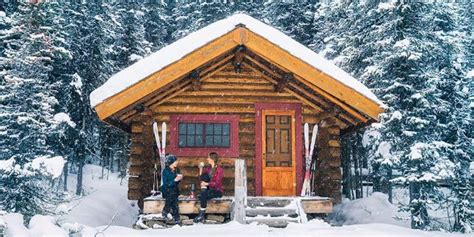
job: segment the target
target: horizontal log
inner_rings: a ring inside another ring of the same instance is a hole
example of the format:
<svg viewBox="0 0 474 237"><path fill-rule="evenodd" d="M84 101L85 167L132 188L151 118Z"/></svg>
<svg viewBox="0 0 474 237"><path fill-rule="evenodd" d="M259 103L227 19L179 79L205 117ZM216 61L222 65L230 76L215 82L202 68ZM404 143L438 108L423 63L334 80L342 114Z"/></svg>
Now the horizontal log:
<svg viewBox="0 0 474 237"><path fill-rule="evenodd" d="M232 203L232 199L225 200L217 199L213 199L208 201L208 205L206 209L206 213L223 214L227 214L231 212ZM199 211L200 205L199 201L195 200L179 200L178 204L179 208L180 214L197 214ZM156 214L161 213L165 204L165 200L144 200L144 205L143 212L146 214Z"/></svg>
<svg viewBox="0 0 474 237"><path fill-rule="evenodd" d="M333 204L331 199L327 199L329 200L301 200L301 205L303 209L306 214L320 214L331 213L333 210Z"/></svg>
<svg viewBox="0 0 474 237"><path fill-rule="evenodd" d="M239 114L242 113L255 113L254 105L227 105L209 104L203 103L192 105L177 105L166 102L154 108L154 112L159 113L168 113L172 114L175 113L202 113L200 114L219 113ZM307 106L303 106L302 114L314 114L315 112L311 107Z"/></svg>
<svg viewBox="0 0 474 237"><path fill-rule="evenodd" d="M131 147L130 150L130 154L138 155L143 153L144 149L143 147L138 145L135 145Z"/></svg>
<svg viewBox="0 0 474 237"><path fill-rule="evenodd" d="M330 140L328 143L329 147L340 147L340 141L338 140Z"/></svg>
<svg viewBox="0 0 474 237"><path fill-rule="evenodd" d="M253 117L242 117L242 114L240 120L239 118L239 123L255 123L255 118Z"/></svg>
<svg viewBox="0 0 474 237"><path fill-rule="evenodd" d="M220 83L222 82L216 83L206 83L208 82L201 84L201 90L239 90L260 91L265 91L272 92L273 88L273 86L269 84L262 84L256 83L250 84L230 83Z"/></svg>
<svg viewBox="0 0 474 237"><path fill-rule="evenodd" d="M255 156L255 150L253 149L241 149L240 148L239 153L240 156L251 157Z"/></svg>
<svg viewBox="0 0 474 237"><path fill-rule="evenodd" d="M192 104L198 102L202 103L204 100L206 103L210 103L221 104L219 103L228 104L253 104L257 102L269 102L290 103L297 103L301 102L298 99L294 98L276 97L268 96L256 97L258 96L248 97L238 97L206 96L196 96L190 97L182 96L178 96L168 100L168 103L175 103Z"/></svg>
<svg viewBox="0 0 474 237"><path fill-rule="evenodd" d="M132 176L138 176L142 174L146 166L136 165L131 165L128 170L128 174Z"/></svg>
<svg viewBox="0 0 474 237"><path fill-rule="evenodd" d="M329 167L333 168L337 168L341 167L341 160L338 156L338 158L333 158L333 157L329 160L328 164L329 162Z"/></svg>
<svg viewBox="0 0 474 237"><path fill-rule="evenodd" d="M170 121L170 115L154 114L153 113L152 120L157 122L159 124L164 123L162 122L169 123Z"/></svg>
<svg viewBox="0 0 474 237"><path fill-rule="evenodd" d="M220 82L229 83L233 83L248 84L246 83L253 84L257 84L255 83L262 84L270 84L269 82L264 79L260 76L256 76L244 77L234 77L227 75L220 75L218 74L206 80L206 84L208 82L214 82L212 83Z"/></svg>
<svg viewBox="0 0 474 237"><path fill-rule="evenodd" d="M138 190L142 188L143 186L143 182L137 177L129 177L128 180L128 189L131 190Z"/></svg>
<svg viewBox="0 0 474 237"><path fill-rule="evenodd" d="M333 158L340 158L341 156L341 148L339 147L330 147L329 150L330 156Z"/></svg>
<svg viewBox="0 0 474 237"><path fill-rule="evenodd" d="M134 133L141 133L143 131L144 125L140 123L133 123L132 125L131 132Z"/></svg>
<svg viewBox="0 0 474 237"><path fill-rule="evenodd" d="M278 93L271 91L252 91L224 90L208 90L204 91L186 91L181 94L181 96L190 96L188 97L197 96L217 96L226 97L230 96L237 97L242 97L249 96L247 97L258 96L256 97L268 96L293 98L295 97L290 94L286 93Z"/></svg>
<svg viewBox="0 0 474 237"><path fill-rule="evenodd" d="M303 124L305 123L312 124L316 124L320 122L321 121L319 117L316 115L304 115L302 121L303 119Z"/></svg>
<svg viewBox="0 0 474 237"><path fill-rule="evenodd" d="M342 174L339 168L321 167L320 174L322 180L326 180L326 182L331 181L338 180L342 179Z"/></svg>
<svg viewBox="0 0 474 237"><path fill-rule="evenodd" d="M132 166L140 166L146 163L144 159L139 155L132 155L129 157L129 161Z"/></svg>
<svg viewBox="0 0 474 237"><path fill-rule="evenodd" d="M129 189L127 195L128 200L138 200L142 198L143 197L141 191L139 190Z"/></svg>
<svg viewBox="0 0 474 237"><path fill-rule="evenodd" d="M334 135L339 135L340 133L340 129L337 127L332 127L328 128L328 130L329 134Z"/></svg>

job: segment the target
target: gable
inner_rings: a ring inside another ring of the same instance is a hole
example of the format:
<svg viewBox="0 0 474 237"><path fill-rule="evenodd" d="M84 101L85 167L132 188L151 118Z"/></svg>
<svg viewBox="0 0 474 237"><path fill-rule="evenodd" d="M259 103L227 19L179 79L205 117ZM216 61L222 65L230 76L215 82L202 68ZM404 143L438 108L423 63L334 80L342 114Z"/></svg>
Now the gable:
<svg viewBox="0 0 474 237"><path fill-rule="evenodd" d="M381 103L369 89L340 69L310 50L273 28L245 15L238 14L204 28L174 43L145 59L135 64L114 76L106 83L91 94L91 104L95 109L102 121L177 81L189 76L196 69L202 70L203 66L210 63L224 55L235 58L232 54L239 45L243 45L250 51L259 57L281 69L285 73L290 73L294 75L294 79L303 83L310 93L316 93L331 103L361 119L366 117L377 121L378 114L382 112ZM159 58L164 52L171 53L173 48L187 43L194 45L187 48L195 50L182 57L184 50L178 51L173 58ZM197 37L208 30L216 30L208 37ZM199 39L197 43L193 43L189 39ZM153 59L157 62L158 66L152 66ZM223 32L228 32L216 38L212 38ZM138 69L142 69L141 73L133 74ZM158 70L145 77L142 77L154 70ZM199 47L195 46L200 44L205 44ZM166 65L167 61L174 61Z"/></svg>

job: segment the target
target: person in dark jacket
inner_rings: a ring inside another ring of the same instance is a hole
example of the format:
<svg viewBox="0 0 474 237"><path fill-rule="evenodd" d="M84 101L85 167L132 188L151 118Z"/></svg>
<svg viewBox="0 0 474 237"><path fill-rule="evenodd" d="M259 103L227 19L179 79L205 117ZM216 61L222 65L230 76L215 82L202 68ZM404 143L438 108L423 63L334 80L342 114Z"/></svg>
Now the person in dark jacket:
<svg viewBox="0 0 474 237"><path fill-rule="evenodd" d="M223 193L222 182L224 171L220 164L218 162L219 158L217 153L212 152L208 154L207 161L208 165L203 171L200 178L201 182L201 192L199 197L200 203L200 210L198 216L194 220L195 223L201 222L205 222L205 214L208 200L221 197Z"/></svg>
<svg viewBox="0 0 474 237"><path fill-rule="evenodd" d="M166 158L165 168L162 174L163 180L163 184L161 190L165 199L165 206L163 207L162 214L163 217L167 218L168 213L171 213L173 217L176 224L181 225L179 213L178 202L179 191L178 186L183 177L179 172L178 166L178 162L176 156L172 155L168 155Z"/></svg>

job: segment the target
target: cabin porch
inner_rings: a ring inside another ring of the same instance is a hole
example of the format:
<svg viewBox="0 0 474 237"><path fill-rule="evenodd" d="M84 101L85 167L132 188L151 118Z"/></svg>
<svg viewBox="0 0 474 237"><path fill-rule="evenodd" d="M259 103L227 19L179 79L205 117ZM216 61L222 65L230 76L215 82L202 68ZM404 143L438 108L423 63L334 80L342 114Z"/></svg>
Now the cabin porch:
<svg viewBox="0 0 474 237"><path fill-rule="evenodd" d="M285 207L297 201L298 203L306 214L327 214L332 212L333 208L333 204L331 199L326 197L320 197L316 196L312 197L269 197L253 196L251 197L247 197L247 202L248 210L254 209L257 207L261 208L270 207ZM213 214L231 214L233 209L234 197L232 196L223 196L225 197L209 200L206 213ZM160 214L165 204L165 200L161 197L155 197L151 196L144 199L144 203L143 214ZM181 214L198 214L200 204L198 199L191 199L187 197L179 197L179 208Z"/></svg>
<svg viewBox="0 0 474 237"><path fill-rule="evenodd" d="M331 198L321 197L265 197L257 196L247 197L246 202L248 203L244 207L243 217L239 220L238 216L239 208L234 196L226 196L208 201L206 224L214 224L224 223L231 220L235 220L244 223L253 223L264 224L273 227L286 227L290 222L297 223L303 223L307 220L316 217L323 217L332 212L333 204ZM144 199L143 218L143 223L148 226L152 227L156 224L163 226L167 226L166 219L162 218L160 214L165 204L165 200L161 197L151 196ZM179 197L179 204L180 214L184 225L193 225L192 218L198 214L200 205L199 200L186 197Z"/></svg>

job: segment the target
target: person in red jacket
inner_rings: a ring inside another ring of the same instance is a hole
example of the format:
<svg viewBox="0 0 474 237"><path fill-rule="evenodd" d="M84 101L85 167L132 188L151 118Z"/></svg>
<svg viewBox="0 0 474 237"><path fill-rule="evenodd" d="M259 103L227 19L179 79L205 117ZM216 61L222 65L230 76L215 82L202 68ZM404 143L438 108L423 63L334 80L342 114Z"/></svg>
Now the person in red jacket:
<svg viewBox="0 0 474 237"><path fill-rule="evenodd" d="M205 222L205 214L208 200L221 197L223 193L222 182L224 171L220 164L218 163L219 159L218 154L214 152L209 153L207 158L208 166L203 170L200 178L201 182L201 192L199 198L201 207L200 208L198 216L194 220L195 223L201 222Z"/></svg>

